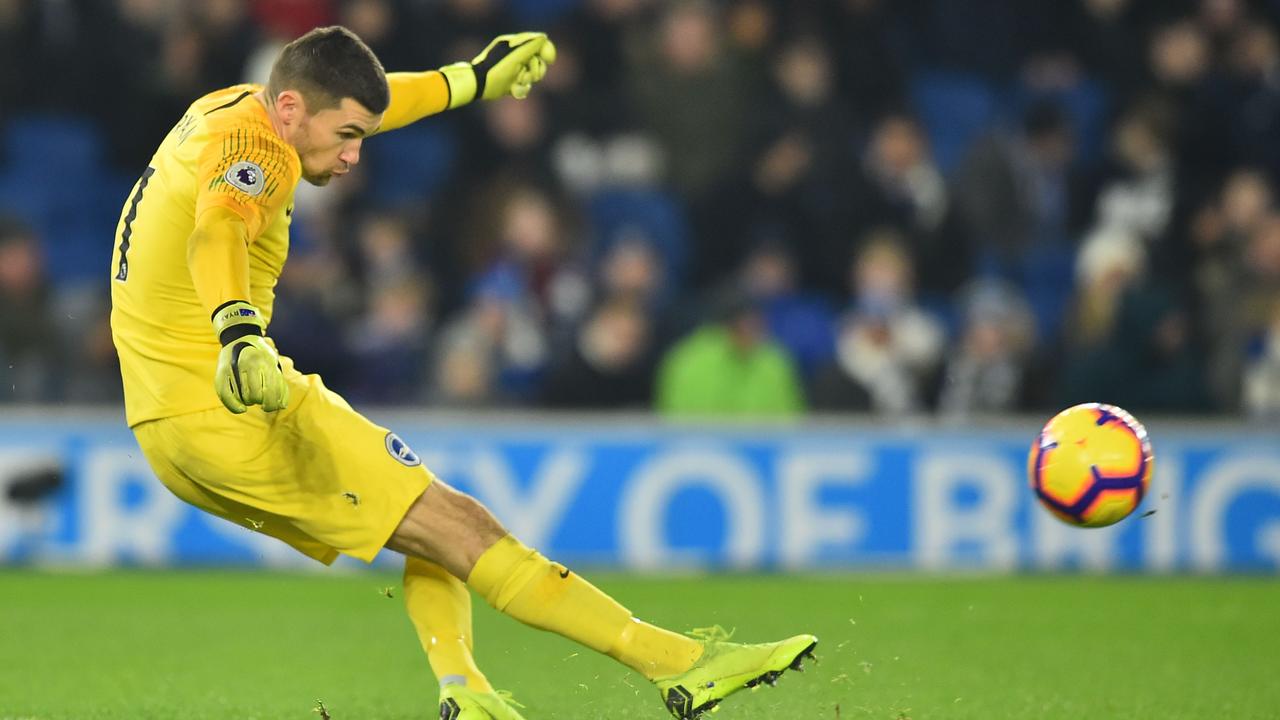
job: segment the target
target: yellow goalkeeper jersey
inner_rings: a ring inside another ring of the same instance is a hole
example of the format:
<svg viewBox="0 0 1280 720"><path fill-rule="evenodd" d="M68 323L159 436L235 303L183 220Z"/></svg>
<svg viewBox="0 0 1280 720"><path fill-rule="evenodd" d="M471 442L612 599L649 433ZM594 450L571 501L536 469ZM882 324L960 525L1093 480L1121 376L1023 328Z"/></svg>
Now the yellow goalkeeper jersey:
<svg viewBox="0 0 1280 720"><path fill-rule="evenodd" d="M208 314L199 301L187 264L187 242L201 213L216 206L228 208L245 220L249 233L250 301L270 323L276 282L287 257L290 216L301 167L297 153L274 132L265 108L254 96L262 86L240 85L214 92L194 102L165 138L125 202L115 234L111 268L113 337L120 359L128 424L222 407L212 385L220 347Z"/></svg>

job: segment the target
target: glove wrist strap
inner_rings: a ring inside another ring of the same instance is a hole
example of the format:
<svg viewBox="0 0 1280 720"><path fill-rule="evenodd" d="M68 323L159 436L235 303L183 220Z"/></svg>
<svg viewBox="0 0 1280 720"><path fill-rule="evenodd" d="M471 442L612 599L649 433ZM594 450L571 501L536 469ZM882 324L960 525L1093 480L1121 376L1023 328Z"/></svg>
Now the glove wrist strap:
<svg viewBox="0 0 1280 720"><path fill-rule="evenodd" d="M232 300L218 307L212 314L212 324L221 344L226 345L238 339L252 335L263 336L265 331L265 324L258 309L248 302L237 300Z"/></svg>
<svg viewBox="0 0 1280 720"><path fill-rule="evenodd" d="M449 99L448 108L453 109L472 102L477 97L477 75L472 65L467 62L457 62L443 67L439 70L444 76L449 89Z"/></svg>

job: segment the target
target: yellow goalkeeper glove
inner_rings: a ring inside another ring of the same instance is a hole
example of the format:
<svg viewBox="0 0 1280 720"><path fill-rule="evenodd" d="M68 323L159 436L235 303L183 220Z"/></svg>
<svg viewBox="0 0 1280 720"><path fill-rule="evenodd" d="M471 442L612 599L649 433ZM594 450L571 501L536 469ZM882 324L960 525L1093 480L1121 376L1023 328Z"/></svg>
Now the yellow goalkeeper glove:
<svg viewBox="0 0 1280 720"><path fill-rule="evenodd" d="M220 306L214 313L212 319L214 329L222 345L215 374L214 384L216 393L227 409L236 414L244 413L250 405L261 405L264 411L271 412L285 408L289 401L289 388L283 376L278 353L266 340L264 333L266 325L256 307L244 301L231 301Z"/></svg>
<svg viewBox="0 0 1280 720"><path fill-rule="evenodd" d="M488 101L510 95L520 100L527 97L533 84L543 79L548 66L556 60L556 48L544 32L525 32L498 36L478 55L470 62L459 62L441 68L440 72L445 76L450 89L449 110L472 102L477 96Z"/></svg>

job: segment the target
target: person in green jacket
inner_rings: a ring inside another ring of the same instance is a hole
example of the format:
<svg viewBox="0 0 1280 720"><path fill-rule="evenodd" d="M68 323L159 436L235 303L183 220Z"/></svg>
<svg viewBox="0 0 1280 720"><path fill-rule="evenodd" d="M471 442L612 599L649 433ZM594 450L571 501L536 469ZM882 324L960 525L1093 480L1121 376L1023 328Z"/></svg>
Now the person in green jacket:
<svg viewBox="0 0 1280 720"><path fill-rule="evenodd" d="M721 302L717 320L702 325L671 348L662 360L658 375L656 406L661 413L670 417L714 416L719 417L792 417L803 413L806 407L805 396L794 363L782 347L768 338L765 323L758 309L746 295L738 294Z"/></svg>

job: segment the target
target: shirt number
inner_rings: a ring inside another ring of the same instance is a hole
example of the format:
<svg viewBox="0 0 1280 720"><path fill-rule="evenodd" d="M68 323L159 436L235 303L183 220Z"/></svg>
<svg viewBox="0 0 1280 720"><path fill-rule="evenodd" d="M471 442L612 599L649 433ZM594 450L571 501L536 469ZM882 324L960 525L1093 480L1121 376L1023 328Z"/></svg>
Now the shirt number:
<svg viewBox="0 0 1280 720"><path fill-rule="evenodd" d="M131 198L128 212L125 217L119 245L120 256L117 271L114 279L122 282L127 280L128 274L128 263L127 254L131 244L132 224L136 218L139 204L150 178L156 170L148 166L141 177Z"/></svg>

